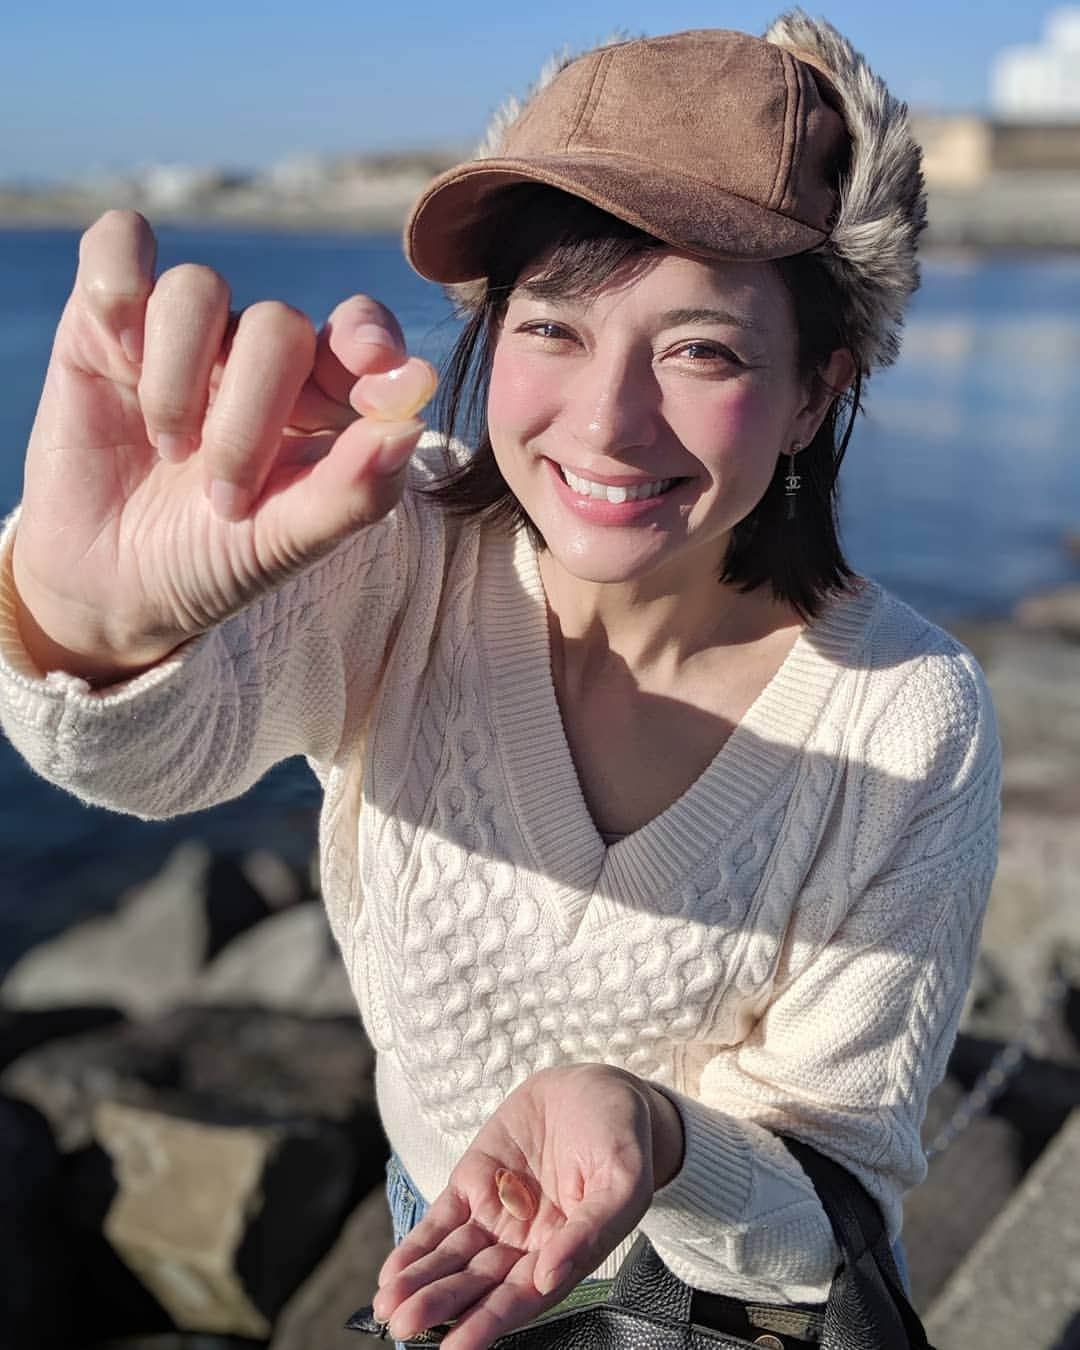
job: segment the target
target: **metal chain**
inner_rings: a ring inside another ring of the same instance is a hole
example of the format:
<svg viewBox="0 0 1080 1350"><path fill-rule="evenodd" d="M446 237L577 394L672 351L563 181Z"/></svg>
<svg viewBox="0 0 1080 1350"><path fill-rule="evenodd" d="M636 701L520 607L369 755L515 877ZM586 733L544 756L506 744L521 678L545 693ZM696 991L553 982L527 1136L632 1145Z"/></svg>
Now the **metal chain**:
<svg viewBox="0 0 1080 1350"><path fill-rule="evenodd" d="M1032 1048L1040 1031L1056 1007L1063 1002L1070 988L1070 982L1060 962L1055 964L1049 985L1038 1005L1024 1021L1016 1035L1001 1048L924 1150L928 1162L940 1154L976 1119L985 1114L994 1101L1001 1096L1022 1065L1025 1056Z"/></svg>

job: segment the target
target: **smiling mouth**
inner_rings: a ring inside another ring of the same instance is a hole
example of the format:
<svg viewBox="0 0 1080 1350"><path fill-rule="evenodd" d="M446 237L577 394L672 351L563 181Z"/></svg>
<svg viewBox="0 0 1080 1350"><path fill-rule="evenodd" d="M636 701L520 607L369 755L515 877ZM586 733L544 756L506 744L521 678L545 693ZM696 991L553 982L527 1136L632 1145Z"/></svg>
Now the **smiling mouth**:
<svg viewBox="0 0 1080 1350"><path fill-rule="evenodd" d="M563 480L575 494L584 498L594 498L615 504L661 496L685 480L677 477L643 481L638 483L616 485L600 483L580 476L558 464L558 471Z"/></svg>

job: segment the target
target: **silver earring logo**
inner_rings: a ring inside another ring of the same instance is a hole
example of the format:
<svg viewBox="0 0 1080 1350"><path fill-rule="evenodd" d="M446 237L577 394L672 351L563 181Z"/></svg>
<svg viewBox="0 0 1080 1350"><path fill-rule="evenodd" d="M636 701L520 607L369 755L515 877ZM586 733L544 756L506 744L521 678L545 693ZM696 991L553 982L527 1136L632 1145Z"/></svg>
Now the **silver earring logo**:
<svg viewBox="0 0 1080 1350"><path fill-rule="evenodd" d="M786 508L786 520L794 520L796 513L796 501L801 482L801 476L795 472L795 457L803 447L800 442L794 442L789 453L789 461L788 472L784 479Z"/></svg>

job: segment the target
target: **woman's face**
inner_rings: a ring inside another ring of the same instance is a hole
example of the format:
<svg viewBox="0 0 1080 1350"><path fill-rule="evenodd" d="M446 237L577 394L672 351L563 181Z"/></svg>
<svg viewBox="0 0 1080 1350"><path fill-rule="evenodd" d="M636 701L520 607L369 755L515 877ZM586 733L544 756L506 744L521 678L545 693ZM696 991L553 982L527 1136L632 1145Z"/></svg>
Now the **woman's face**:
<svg viewBox="0 0 1080 1350"><path fill-rule="evenodd" d="M530 293L528 270L512 293L494 352L487 421L496 459L505 480L541 534L554 560L575 577L594 582L658 581L666 590L703 576L715 577L725 554L729 532L761 500L781 454L811 439L827 406L809 409L807 389L796 372L796 327L790 299L776 271L766 263L704 263L673 249L662 249L642 268L586 298L544 299Z"/></svg>

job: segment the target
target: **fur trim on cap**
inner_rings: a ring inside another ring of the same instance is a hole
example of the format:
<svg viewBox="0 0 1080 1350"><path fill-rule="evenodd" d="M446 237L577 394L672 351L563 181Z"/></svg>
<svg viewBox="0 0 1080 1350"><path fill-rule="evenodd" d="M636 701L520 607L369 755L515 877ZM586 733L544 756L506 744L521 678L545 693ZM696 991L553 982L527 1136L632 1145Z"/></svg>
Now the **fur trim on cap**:
<svg viewBox="0 0 1080 1350"><path fill-rule="evenodd" d="M893 363L899 353L904 308L919 284L917 240L926 223L926 204L921 167L921 151L910 131L906 105L894 98L849 41L826 21L811 19L797 8L779 17L765 33L765 40L786 49L821 71L835 88L852 142L851 162L841 185L837 218L828 240L819 251L845 294L855 356L863 371Z"/></svg>

